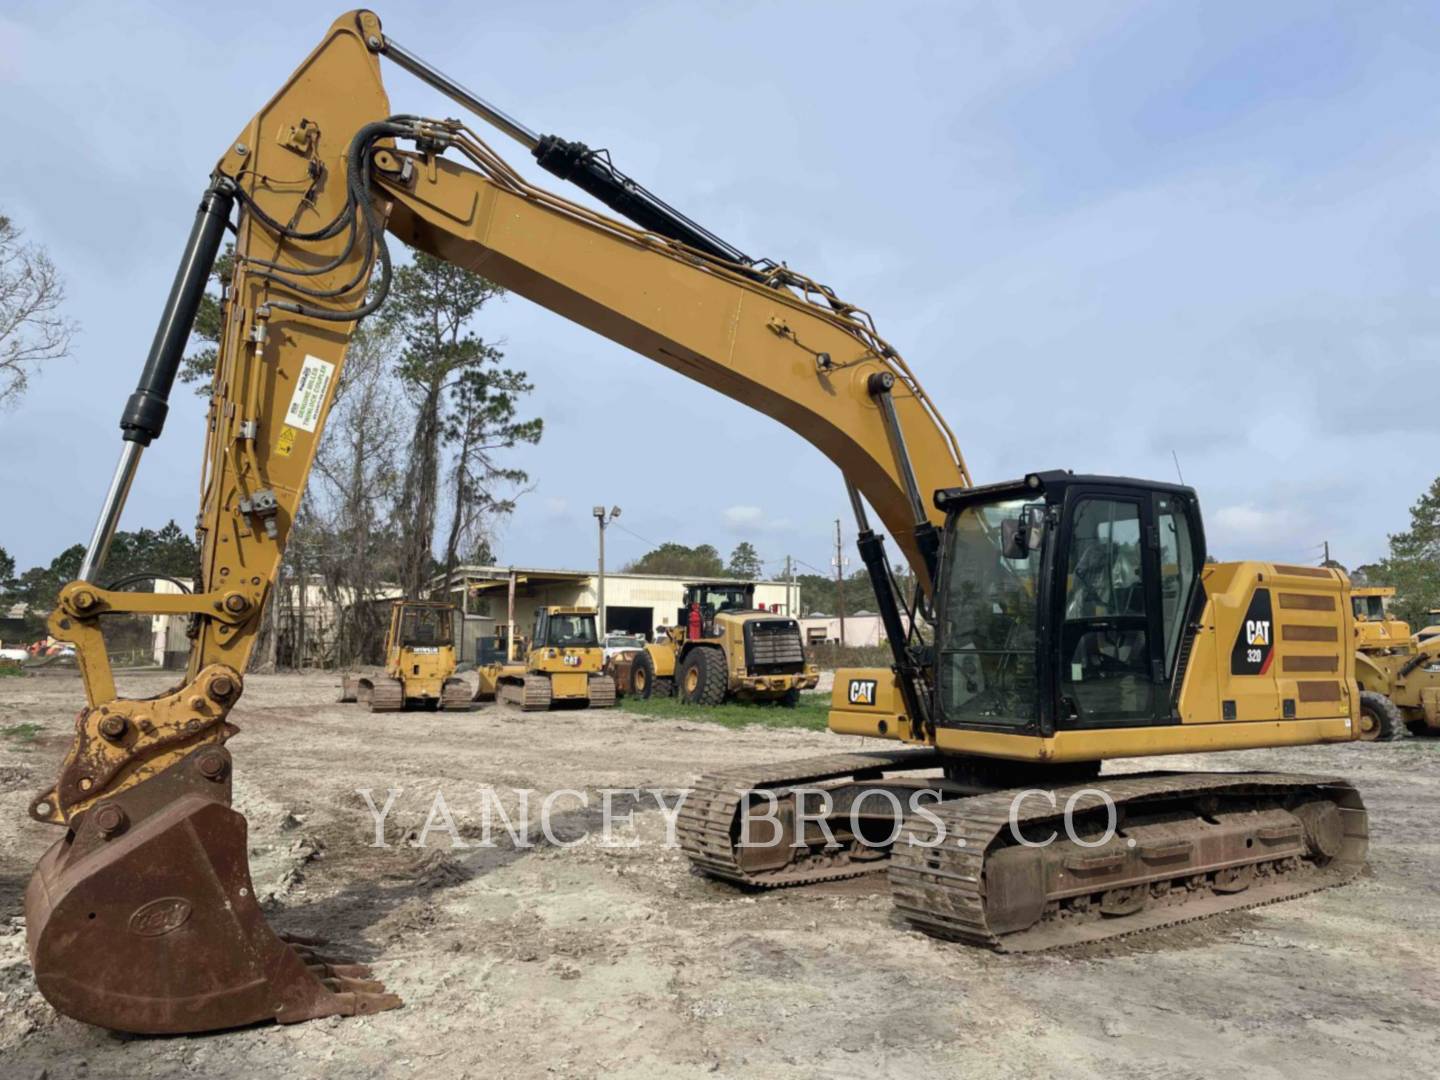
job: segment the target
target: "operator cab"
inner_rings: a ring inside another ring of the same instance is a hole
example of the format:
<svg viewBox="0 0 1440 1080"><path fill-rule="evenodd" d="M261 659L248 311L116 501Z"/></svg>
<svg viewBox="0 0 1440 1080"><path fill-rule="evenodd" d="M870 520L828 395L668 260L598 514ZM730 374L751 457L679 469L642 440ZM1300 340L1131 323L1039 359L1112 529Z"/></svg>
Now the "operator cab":
<svg viewBox="0 0 1440 1080"><path fill-rule="evenodd" d="M701 637L716 637L715 618L719 613L755 610L755 587L753 583L698 583L686 585L683 606L677 611L677 625L687 626L691 605L698 605L701 618Z"/></svg>
<svg viewBox="0 0 1440 1080"><path fill-rule="evenodd" d="M402 606L398 639L401 648L413 648L432 649L452 645L452 609L447 605L436 605L407 603Z"/></svg>
<svg viewBox="0 0 1440 1080"><path fill-rule="evenodd" d="M1058 730L1179 722L1174 707L1188 624L1199 614L1199 572L1206 555L1196 493L1187 487L1131 479L1046 472L1011 483L936 492L936 505L948 514L938 584L937 661L935 722L939 726L1047 736Z"/></svg>
<svg viewBox="0 0 1440 1080"><path fill-rule="evenodd" d="M543 609L537 609L533 643L534 648L594 648L599 647L595 612L582 610Z"/></svg>

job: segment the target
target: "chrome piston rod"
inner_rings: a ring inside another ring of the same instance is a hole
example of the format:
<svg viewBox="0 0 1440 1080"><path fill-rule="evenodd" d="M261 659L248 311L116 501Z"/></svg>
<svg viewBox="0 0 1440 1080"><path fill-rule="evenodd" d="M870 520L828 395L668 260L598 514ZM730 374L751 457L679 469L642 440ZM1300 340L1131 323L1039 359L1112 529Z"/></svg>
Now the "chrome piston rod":
<svg viewBox="0 0 1440 1080"><path fill-rule="evenodd" d="M502 110L486 101L387 36L378 51L402 68L479 116L532 151L540 145L540 136Z"/></svg>
<svg viewBox="0 0 1440 1080"><path fill-rule="evenodd" d="M143 449L161 435L168 412L168 399L235 200L233 182L217 174L204 194L135 392L128 399L119 424L123 433L122 452L79 572L79 579L94 583L103 566L122 514Z"/></svg>
<svg viewBox="0 0 1440 1080"><path fill-rule="evenodd" d="M122 451L78 574L78 580L94 583L105 562L109 547L117 530L119 521L144 448L140 442L122 441Z"/></svg>

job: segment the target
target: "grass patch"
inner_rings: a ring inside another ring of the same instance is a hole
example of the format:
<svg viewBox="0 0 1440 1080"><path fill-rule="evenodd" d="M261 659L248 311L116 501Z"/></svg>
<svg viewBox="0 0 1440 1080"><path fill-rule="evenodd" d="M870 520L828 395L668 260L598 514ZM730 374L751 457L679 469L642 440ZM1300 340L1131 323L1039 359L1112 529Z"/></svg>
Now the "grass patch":
<svg viewBox="0 0 1440 1080"><path fill-rule="evenodd" d="M0 678L7 677L20 677L24 675L21 665L18 661L8 660L0 660Z"/></svg>
<svg viewBox="0 0 1440 1080"><path fill-rule="evenodd" d="M828 694L802 694L798 705L791 709L772 703L752 703L730 702L717 707L708 707L686 704L674 698L652 698L647 700L631 697L622 698L618 704L623 710L654 719L685 720L712 723L734 729L755 725L773 728L793 728L818 731L826 731L830 699Z"/></svg>
<svg viewBox="0 0 1440 1080"><path fill-rule="evenodd" d="M0 727L0 738L21 743L27 743L35 741L42 729L41 725L27 722Z"/></svg>

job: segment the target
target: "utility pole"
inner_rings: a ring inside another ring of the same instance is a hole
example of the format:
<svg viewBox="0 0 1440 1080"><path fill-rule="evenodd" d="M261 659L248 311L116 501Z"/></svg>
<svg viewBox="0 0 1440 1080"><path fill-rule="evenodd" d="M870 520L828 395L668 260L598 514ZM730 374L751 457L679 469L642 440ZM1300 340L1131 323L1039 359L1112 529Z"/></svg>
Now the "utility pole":
<svg viewBox="0 0 1440 1080"><path fill-rule="evenodd" d="M506 662L513 662L516 658L515 639L516 625L515 616L517 577L516 572L512 565L509 571L508 578L507 601L507 625Z"/></svg>
<svg viewBox="0 0 1440 1080"><path fill-rule="evenodd" d="M787 582L787 614L797 619L800 615L800 604L796 592L793 569L793 560L788 554L785 559L785 578Z"/></svg>
<svg viewBox="0 0 1440 1080"><path fill-rule="evenodd" d="M844 569L846 560L843 555L843 545L840 519L835 520L835 551L834 562L836 573L836 593L837 611L839 619L839 639L842 646L846 643L845 629Z"/></svg>
<svg viewBox="0 0 1440 1080"><path fill-rule="evenodd" d="M621 514L621 509L616 505L607 513L604 506L594 506L592 512L598 523L599 549L597 588L598 632L602 640L606 634L605 581L605 532L607 525Z"/></svg>
<svg viewBox="0 0 1440 1080"><path fill-rule="evenodd" d="M1324 552L1324 556L1322 566L1329 566L1330 562L1330 553L1328 540L1323 542Z"/></svg>
<svg viewBox="0 0 1440 1080"><path fill-rule="evenodd" d="M297 630L295 668L300 671L304 669L306 638L306 624L308 581L306 573L305 546L303 541L297 545L297 573L299 588L299 624Z"/></svg>

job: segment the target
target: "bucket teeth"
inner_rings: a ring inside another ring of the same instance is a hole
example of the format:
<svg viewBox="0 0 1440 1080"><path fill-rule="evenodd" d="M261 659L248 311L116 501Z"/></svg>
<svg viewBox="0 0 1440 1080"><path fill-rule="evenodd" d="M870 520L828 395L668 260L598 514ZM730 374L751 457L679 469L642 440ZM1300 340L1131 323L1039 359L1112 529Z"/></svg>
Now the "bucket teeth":
<svg viewBox="0 0 1440 1080"><path fill-rule="evenodd" d="M358 964L333 964L329 965L330 972L339 977L352 978L365 980L370 979L373 973L368 965Z"/></svg>
<svg viewBox="0 0 1440 1080"><path fill-rule="evenodd" d="M386 992L384 984L377 980L371 980L337 976L321 979L327 988L335 992L353 992L375 994L382 994Z"/></svg>

